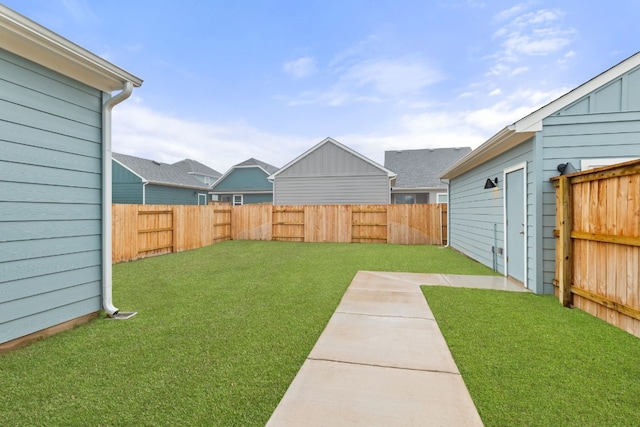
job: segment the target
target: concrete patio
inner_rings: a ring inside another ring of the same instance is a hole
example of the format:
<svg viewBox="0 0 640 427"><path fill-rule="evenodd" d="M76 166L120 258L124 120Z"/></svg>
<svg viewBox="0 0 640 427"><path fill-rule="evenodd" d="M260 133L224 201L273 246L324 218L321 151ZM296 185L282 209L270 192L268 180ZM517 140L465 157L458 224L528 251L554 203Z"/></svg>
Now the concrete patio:
<svg viewBox="0 0 640 427"><path fill-rule="evenodd" d="M323 332L268 422L267 427L308 426L482 426L482 422L432 313L420 289L420 285L434 285L515 291L527 291L521 284L504 277L437 274L372 272L362 271L357 273Z"/></svg>

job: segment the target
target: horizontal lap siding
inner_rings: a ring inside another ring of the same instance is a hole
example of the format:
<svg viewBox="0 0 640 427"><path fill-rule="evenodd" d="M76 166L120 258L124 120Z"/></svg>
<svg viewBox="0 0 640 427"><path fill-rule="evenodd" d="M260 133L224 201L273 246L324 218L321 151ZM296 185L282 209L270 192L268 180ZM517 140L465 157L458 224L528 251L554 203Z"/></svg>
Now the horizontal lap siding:
<svg viewBox="0 0 640 427"><path fill-rule="evenodd" d="M292 177L276 176L274 184L274 204L281 205L313 205L336 204L389 204L389 179L386 175L334 176L320 176Z"/></svg>
<svg viewBox="0 0 640 427"><path fill-rule="evenodd" d="M499 248L504 248L504 182L503 173L505 169L525 161L529 164L533 158L533 139L451 180L450 184L449 207L449 220L450 246L489 267L493 267L494 225L496 225L495 245ZM498 186L492 189L483 189L487 178L493 179L498 177ZM504 273L504 253L497 256L497 268L499 272ZM528 212L532 212L531 203L531 189L527 197ZM527 180L531 185L532 179L531 167L527 166L528 173ZM528 219L529 224L533 223Z"/></svg>
<svg viewBox="0 0 640 427"><path fill-rule="evenodd" d="M0 343L20 337L99 310L101 297L101 92L93 89L4 51L0 49Z"/></svg>
<svg viewBox="0 0 640 427"><path fill-rule="evenodd" d="M571 162L576 168L580 168L581 160L592 159L630 157L640 158L640 112L620 112L616 113L553 116L544 120L543 135L544 150L542 183L543 189L542 199L543 219L542 229L543 237L543 278L545 289L553 289L552 285L555 274L555 250L556 240L552 233L555 228L555 190L548 178L558 175L557 164Z"/></svg>

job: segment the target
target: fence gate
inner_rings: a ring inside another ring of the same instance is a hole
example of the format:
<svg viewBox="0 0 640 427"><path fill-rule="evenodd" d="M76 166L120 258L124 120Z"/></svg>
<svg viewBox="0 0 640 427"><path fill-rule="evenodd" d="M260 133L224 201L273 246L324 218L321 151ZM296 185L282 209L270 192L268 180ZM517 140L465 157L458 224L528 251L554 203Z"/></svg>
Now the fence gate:
<svg viewBox="0 0 640 427"><path fill-rule="evenodd" d="M272 213L272 240L289 241L295 241L304 242L305 238L305 234L304 229L305 225L304 220L305 211L302 207L294 206L288 206L281 207L277 206L273 206Z"/></svg>
<svg viewBox="0 0 640 427"><path fill-rule="evenodd" d="M174 251L174 225L173 210L141 211L138 212L138 240L137 251L138 255L143 254L147 255L166 253Z"/></svg>
<svg viewBox="0 0 640 427"><path fill-rule="evenodd" d="M352 211L352 243L387 243L387 209L374 207L360 208L354 207Z"/></svg>

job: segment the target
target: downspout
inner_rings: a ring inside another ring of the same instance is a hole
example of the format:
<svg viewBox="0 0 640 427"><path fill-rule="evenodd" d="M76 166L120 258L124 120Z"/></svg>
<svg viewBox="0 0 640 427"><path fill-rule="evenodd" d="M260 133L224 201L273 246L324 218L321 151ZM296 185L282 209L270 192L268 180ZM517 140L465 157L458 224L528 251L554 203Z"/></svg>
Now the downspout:
<svg viewBox="0 0 640 427"><path fill-rule="evenodd" d="M112 161L111 138L111 112L114 106L128 98L131 94L133 90L133 82L126 81L122 91L104 102L102 114L102 184L103 190L102 207L102 305L104 310L109 317L113 316L118 313L119 309L114 306L112 300Z"/></svg>
<svg viewBox="0 0 640 427"><path fill-rule="evenodd" d="M447 188L447 244L442 248L446 248L450 247L450 237L451 219L450 214L451 216L451 205L450 184L450 180L448 179L446 180ZM441 182L443 181L442 179Z"/></svg>

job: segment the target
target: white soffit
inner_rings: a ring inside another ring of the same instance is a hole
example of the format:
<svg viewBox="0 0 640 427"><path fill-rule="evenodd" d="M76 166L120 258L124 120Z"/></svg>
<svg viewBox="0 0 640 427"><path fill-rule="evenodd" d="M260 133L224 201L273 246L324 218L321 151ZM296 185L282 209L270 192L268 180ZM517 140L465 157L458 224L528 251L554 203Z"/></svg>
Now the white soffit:
<svg viewBox="0 0 640 427"><path fill-rule="evenodd" d="M127 80L137 87L142 84L142 80L124 70L12 10L0 4L0 47L5 50L88 85L105 92L121 90Z"/></svg>

